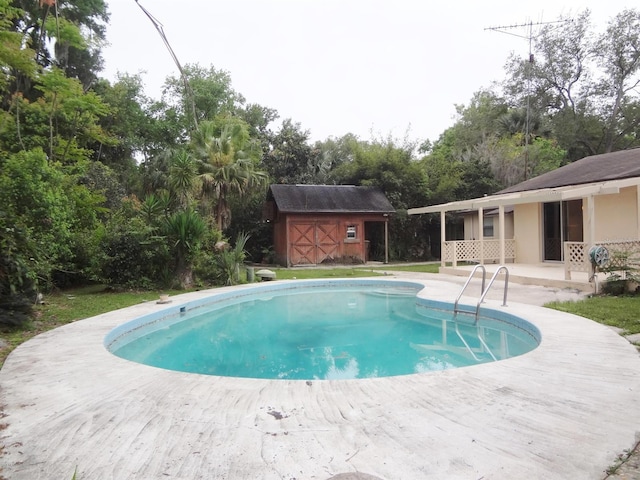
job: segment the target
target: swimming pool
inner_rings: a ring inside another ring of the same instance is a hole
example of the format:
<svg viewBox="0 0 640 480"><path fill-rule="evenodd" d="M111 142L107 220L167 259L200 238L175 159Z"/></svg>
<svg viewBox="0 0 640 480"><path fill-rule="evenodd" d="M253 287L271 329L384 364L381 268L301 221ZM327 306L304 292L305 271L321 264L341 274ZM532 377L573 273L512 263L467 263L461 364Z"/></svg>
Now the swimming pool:
<svg viewBox="0 0 640 480"><path fill-rule="evenodd" d="M640 417L637 401L640 388L640 358L635 347L608 327L571 315L531 304L547 296L546 288L512 284L508 307L502 307L500 290L481 309L483 314L509 313L536 326L541 333L541 344L529 353L503 361L428 373L369 379L330 381L274 380L191 374L155 368L119 358L104 348L105 336L126 322L158 313L159 317L223 293L233 296L256 287L247 285L186 293L172 298L172 304L156 304L156 299L69 324L33 338L13 351L0 371L0 394L5 413L3 474L10 479L71 478L75 465L80 478L248 478L266 480L289 478L326 478L341 474L363 472L385 479L419 479L521 478L525 471L529 478L560 480L571 478L601 480L603 470L616 461L617 454L635 444ZM463 283L441 275L420 277L400 277L422 285L418 300L453 302ZM300 280L269 282L284 288ZM472 296L465 303L475 306Z"/></svg>
<svg viewBox="0 0 640 480"><path fill-rule="evenodd" d="M477 322L468 314L454 315L449 304L429 302L417 295L423 286L415 283L364 279L360 280L302 281L285 284L259 284L232 294L218 294L198 302L171 306L164 311L129 322L110 332L105 341L108 350L122 358L156 367L183 372L235 377L303 380L372 378L403 375L461 367L505 359L526 353L539 345L540 335L534 326L517 318L498 312L482 315Z"/></svg>

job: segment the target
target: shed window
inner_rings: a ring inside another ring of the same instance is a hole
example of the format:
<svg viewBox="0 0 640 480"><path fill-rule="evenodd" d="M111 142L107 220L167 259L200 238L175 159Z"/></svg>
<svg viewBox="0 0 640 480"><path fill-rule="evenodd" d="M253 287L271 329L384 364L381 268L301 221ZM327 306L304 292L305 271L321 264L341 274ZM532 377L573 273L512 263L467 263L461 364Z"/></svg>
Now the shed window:
<svg viewBox="0 0 640 480"><path fill-rule="evenodd" d="M357 237L356 232L357 234L356 226L354 225L349 225L348 227L347 225L346 238L349 239L356 239Z"/></svg>
<svg viewBox="0 0 640 480"><path fill-rule="evenodd" d="M486 237L493 237L494 235L494 218L492 217L487 217L483 218L483 236Z"/></svg>

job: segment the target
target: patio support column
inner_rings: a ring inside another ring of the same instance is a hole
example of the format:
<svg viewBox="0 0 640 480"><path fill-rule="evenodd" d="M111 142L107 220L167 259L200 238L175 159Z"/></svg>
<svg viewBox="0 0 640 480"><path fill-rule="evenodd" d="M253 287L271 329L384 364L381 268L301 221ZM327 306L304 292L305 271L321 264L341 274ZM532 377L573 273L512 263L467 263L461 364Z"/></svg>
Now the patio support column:
<svg viewBox="0 0 640 480"><path fill-rule="evenodd" d="M640 185L637 185L636 188L637 209L637 234L636 239L640 240Z"/></svg>
<svg viewBox="0 0 640 480"><path fill-rule="evenodd" d="M585 242L588 246L594 244L596 240L595 237L595 212L594 201L595 197L593 195L589 195L586 199L587 201L586 212L584 212L586 215L586 219L587 233L588 237Z"/></svg>
<svg viewBox="0 0 640 480"><path fill-rule="evenodd" d="M499 231L500 231L499 235L500 255L500 265L505 265L505 224L504 205L500 204L499 207Z"/></svg>
<svg viewBox="0 0 640 480"><path fill-rule="evenodd" d="M388 265L388 218L385 218L384 226L385 246L385 259L384 263Z"/></svg>
<svg viewBox="0 0 640 480"><path fill-rule="evenodd" d="M445 267L445 250L446 234L445 215L445 211L440 211L441 231L441 267ZM455 266L455 257L453 265Z"/></svg>
<svg viewBox="0 0 640 480"><path fill-rule="evenodd" d="M484 265L484 227L483 212L483 208L479 206L478 211L478 230L479 228L478 237L480 249L480 254L479 263Z"/></svg>

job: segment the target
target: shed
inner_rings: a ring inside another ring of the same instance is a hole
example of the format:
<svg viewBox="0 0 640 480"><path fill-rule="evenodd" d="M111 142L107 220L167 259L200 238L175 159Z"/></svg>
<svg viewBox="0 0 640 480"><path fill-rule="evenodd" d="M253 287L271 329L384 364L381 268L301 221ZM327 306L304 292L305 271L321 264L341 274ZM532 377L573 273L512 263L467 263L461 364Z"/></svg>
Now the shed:
<svg viewBox="0 0 640 480"><path fill-rule="evenodd" d="M288 266L301 265L315 265L323 263L343 263L366 262L368 258L368 246L376 229L370 227L374 224L383 225L384 261L388 262L388 225L389 215L396 212L380 188L346 185L286 185L276 184L269 187L264 210L264 219L273 224L273 243L277 263Z"/></svg>

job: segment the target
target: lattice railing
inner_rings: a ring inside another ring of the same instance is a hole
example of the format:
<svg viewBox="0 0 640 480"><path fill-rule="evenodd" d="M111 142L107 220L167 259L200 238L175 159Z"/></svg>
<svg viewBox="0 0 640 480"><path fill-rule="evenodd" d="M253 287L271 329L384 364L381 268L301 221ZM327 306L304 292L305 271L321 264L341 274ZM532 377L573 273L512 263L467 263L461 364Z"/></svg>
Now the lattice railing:
<svg viewBox="0 0 640 480"><path fill-rule="evenodd" d="M588 255L587 244L583 242L564 242L564 260L565 280L571 280L571 272L584 272L591 273L592 269L591 263Z"/></svg>
<svg viewBox="0 0 640 480"><path fill-rule="evenodd" d="M636 240L629 241L608 241L596 242L594 246L603 246L608 250L609 256L609 261L604 267L610 271L623 270L629 267L634 268L640 268L640 241ZM564 242L564 253L565 279L571 279L571 272L584 272L593 273L593 268L589 254L590 247L585 242Z"/></svg>
<svg viewBox="0 0 640 480"><path fill-rule="evenodd" d="M604 266L609 270L623 269L628 267L635 268L640 268L640 241L636 240L632 240L628 241L608 241L598 242L596 245L603 246L608 250L609 256L609 262Z"/></svg>
<svg viewBox="0 0 640 480"><path fill-rule="evenodd" d="M500 260L500 240L486 240L482 241L476 240L459 240L457 241L448 241L444 242L443 257L443 261L450 262L455 266L459 262L465 262L496 261ZM505 241L505 259L515 260L515 240L509 239Z"/></svg>

